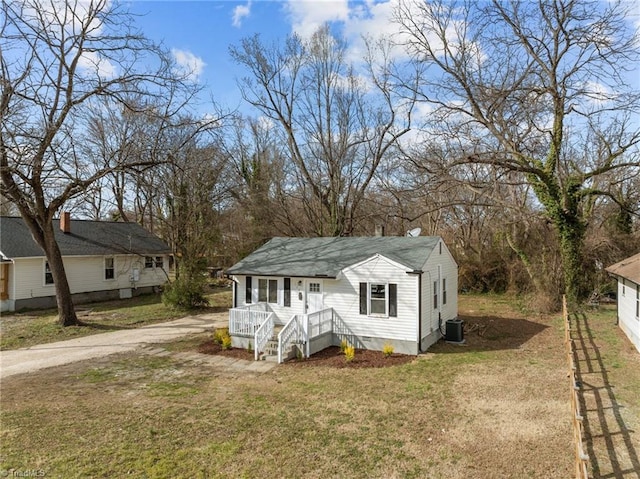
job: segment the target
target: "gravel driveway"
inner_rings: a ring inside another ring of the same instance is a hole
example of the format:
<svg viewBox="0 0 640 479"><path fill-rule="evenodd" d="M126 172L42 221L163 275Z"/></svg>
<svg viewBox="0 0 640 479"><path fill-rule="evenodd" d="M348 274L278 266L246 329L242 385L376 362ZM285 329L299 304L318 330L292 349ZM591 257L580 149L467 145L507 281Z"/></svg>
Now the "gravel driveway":
<svg viewBox="0 0 640 479"><path fill-rule="evenodd" d="M63 341L45 344L14 350L0 351L0 379L19 374L32 372L47 368L134 350L144 345L171 341L180 337L213 329L217 327L228 327L228 313L216 313L194 316L190 316L164 323L160 323L137 328L104 333Z"/></svg>

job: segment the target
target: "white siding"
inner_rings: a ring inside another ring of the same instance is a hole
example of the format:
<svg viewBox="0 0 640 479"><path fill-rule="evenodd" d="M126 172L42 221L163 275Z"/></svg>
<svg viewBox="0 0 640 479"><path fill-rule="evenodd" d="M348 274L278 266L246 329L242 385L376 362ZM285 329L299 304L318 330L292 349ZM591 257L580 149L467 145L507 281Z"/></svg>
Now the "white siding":
<svg viewBox="0 0 640 479"><path fill-rule="evenodd" d="M636 316L637 290L637 285L630 281L619 278L618 283L618 311L619 325L640 353L640 319ZM626 283L623 288L623 281Z"/></svg>
<svg viewBox="0 0 640 479"><path fill-rule="evenodd" d="M417 342L417 329L418 307L417 299L418 285L417 275L407 274L406 270L382 257L376 257L368 261L347 269L342 274L339 280L324 280L325 307L333 307L355 335L362 337L382 338ZM376 283L397 283L397 317L382 317L366 315L361 315L359 311L359 282Z"/></svg>
<svg viewBox="0 0 640 479"><path fill-rule="evenodd" d="M439 329L439 313L443 325L446 320L456 318L458 314L458 268L450 252L442 240L434 249L423 267L423 282L422 286L423 292L423 323L422 334L423 338ZM434 281L438 281L438 304L436 308L433 301L434 290L433 292ZM442 278L446 279L447 302L443 305Z"/></svg>
<svg viewBox="0 0 640 479"><path fill-rule="evenodd" d="M285 325L293 315L304 313L304 302L305 280L301 278L291 278L291 307L284 307L284 277L272 277L252 276L252 299L250 304L246 302L246 276L239 275L234 278L237 280L237 290L236 305L239 306L258 303L258 291L259 279L276 280L277 282L278 294L277 303L268 303L276 315L276 324ZM302 284L298 285L299 280ZM301 297L298 292L302 293Z"/></svg>
<svg viewBox="0 0 640 479"><path fill-rule="evenodd" d="M79 293L120 289L134 286L131 280L134 267L140 270L139 281L135 283L136 287L154 286L164 284L167 279L163 271L159 268L144 269L144 259L137 256L115 256L115 279L105 281L104 256L93 256L77 257L69 256L62 258L72 294ZM55 296L55 285L44 285L44 258L19 258L15 260L13 271L13 279L15 287L15 299L27 299L37 297ZM169 260L168 256L163 256L164 269L168 270Z"/></svg>

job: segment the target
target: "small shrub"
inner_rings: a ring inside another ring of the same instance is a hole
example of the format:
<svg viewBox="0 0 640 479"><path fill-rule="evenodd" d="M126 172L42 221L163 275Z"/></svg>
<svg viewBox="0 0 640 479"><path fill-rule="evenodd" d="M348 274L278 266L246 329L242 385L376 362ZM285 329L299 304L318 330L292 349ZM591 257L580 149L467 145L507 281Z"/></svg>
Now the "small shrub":
<svg viewBox="0 0 640 479"><path fill-rule="evenodd" d="M354 359L355 355L355 347L350 345L347 345L344 350L345 358L345 362L350 362Z"/></svg>
<svg viewBox="0 0 640 479"><path fill-rule="evenodd" d="M231 348L231 337L229 336L225 336L222 341L221 345L222 349L227 350Z"/></svg>
<svg viewBox="0 0 640 479"><path fill-rule="evenodd" d="M215 329L213 339L215 343L222 345L224 338L229 337L228 329L226 328Z"/></svg>
<svg viewBox="0 0 640 479"><path fill-rule="evenodd" d="M251 342L249 340L248 346L247 348L248 352L253 352L253 347Z"/></svg>
<svg viewBox="0 0 640 479"><path fill-rule="evenodd" d="M346 349L349 345L346 339L343 339L340 344L340 349L343 354L344 354Z"/></svg>
<svg viewBox="0 0 640 479"><path fill-rule="evenodd" d="M390 344L389 345L388 343L383 346L383 355L386 359L387 358L393 355L394 351L394 347Z"/></svg>
<svg viewBox="0 0 640 479"><path fill-rule="evenodd" d="M204 295L203 281L182 276L171 283L165 284L162 300L165 305L186 309L192 309L207 306L209 305L209 301Z"/></svg>

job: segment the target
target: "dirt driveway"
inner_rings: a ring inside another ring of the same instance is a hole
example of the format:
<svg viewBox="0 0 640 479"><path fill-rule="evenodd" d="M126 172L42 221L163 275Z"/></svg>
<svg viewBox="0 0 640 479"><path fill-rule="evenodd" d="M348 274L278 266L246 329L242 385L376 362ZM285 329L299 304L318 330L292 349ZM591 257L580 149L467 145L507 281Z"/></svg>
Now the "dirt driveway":
<svg viewBox="0 0 640 479"><path fill-rule="evenodd" d="M134 350L146 344L168 342L180 337L213 329L217 327L225 327L228 323L228 315L224 313L217 313L194 316L188 316L177 320L145 326L140 328L115 331L14 350L0 351L0 379L19 374L37 371L42 369Z"/></svg>

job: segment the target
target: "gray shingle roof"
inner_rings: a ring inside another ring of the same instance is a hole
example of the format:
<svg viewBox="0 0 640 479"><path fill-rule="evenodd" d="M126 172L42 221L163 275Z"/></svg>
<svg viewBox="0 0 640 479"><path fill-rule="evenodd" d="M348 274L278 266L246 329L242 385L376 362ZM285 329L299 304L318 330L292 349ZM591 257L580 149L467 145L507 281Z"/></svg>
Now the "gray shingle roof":
<svg viewBox="0 0 640 479"><path fill-rule="evenodd" d="M81 220L71 220L71 233L65 234L59 229L59 220L54 220L53 225L56 238L63 256L128 254L151 255L171 253L170 248L159 238L148 232L138 224L133 223ZM45 256L42 250L33 239L29 230L21 217L0 217L0 251L6 258L33 257Z"/></svg>
<svg viewBox="0 0 640 479"><path fill-rule="evenodd" d="M606 268L609 273L616 276L628 279L640 285L640 253L635 255L625 259Z"/></svg>
<svg viewBox="0 0 640 479"><path fill-rule="evenodd" d="M321 276L336 277L341 270L375 255L380 254L405 266L409 270L416 271L421 270L428 257L438 243L440 237L426 237L356 237L290 238L274 238L229 269L228 274L307 277Z"/></svg>

